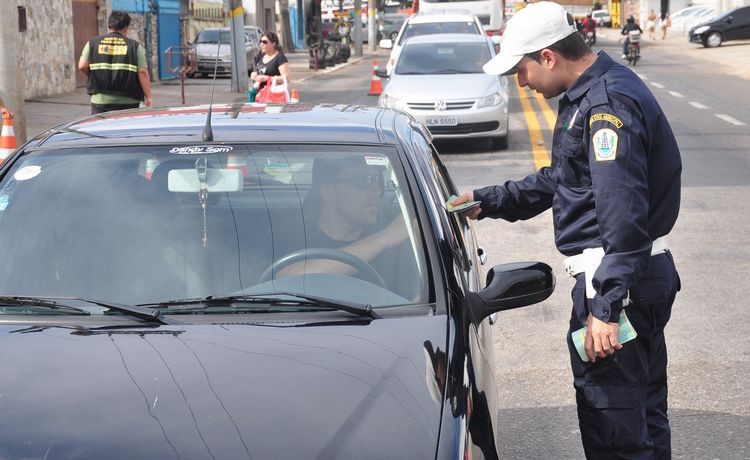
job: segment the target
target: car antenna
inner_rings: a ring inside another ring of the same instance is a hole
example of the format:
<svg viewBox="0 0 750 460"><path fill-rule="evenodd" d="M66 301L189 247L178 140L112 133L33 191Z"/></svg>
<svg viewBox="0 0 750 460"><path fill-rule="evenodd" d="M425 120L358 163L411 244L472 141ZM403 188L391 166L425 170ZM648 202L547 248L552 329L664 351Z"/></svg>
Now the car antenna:
<svg viewBox="0 0 750 460"><path fill-rule="evenodd" d="M213 133L211 124L212 108L216 78L218 65L218 61L221 44L221 33L219 33L217 50L215 60L215 64L213 76L211 97L208 110L206 122L202 133L203 141L206 142L213 142Z"/></svg>

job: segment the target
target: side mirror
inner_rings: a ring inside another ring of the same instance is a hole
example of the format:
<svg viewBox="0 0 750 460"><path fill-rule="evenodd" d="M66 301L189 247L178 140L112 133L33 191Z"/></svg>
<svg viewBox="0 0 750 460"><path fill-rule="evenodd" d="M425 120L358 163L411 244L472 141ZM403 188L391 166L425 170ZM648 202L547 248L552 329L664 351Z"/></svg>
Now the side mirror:
<svg viewBox="0 0 750 460"><path fill-rule="evenodd" d="M388 73L386 69L378 68L376 68L375 71L375 75L379 77L380 78L387 78L389 77Z"/></svg>
<svg viewBox="0 0 750 460"><path fill-rule="evenodd" d="M552 269L549 265L539 262L519 262L494 266L487 274L487 286L479 292L469 294L469 313L472 321L477 325L485 318L494 313L526 306L543 301L551 295L555 287L555 279Z"/></svg>
<svg viewBox="0 0 750 460"><path fill-rule="evenodd" d="M390 39L382 39L378 44L380 48L387 49L392 49L393 47L393 41Z"/></svg>

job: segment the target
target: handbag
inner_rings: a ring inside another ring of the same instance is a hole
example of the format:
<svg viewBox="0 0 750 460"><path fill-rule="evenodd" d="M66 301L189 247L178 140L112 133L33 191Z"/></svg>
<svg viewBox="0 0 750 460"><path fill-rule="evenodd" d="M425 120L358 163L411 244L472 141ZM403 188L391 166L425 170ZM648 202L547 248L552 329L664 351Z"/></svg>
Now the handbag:
<svg viewBox="0 0 750 460"><path fill-rule="evenodd" d="M290 102L290 97L288 89L288 83L286 77L282 75L283 83L277 83L276 78L273 78L267 102L282 103Z"/></svg>

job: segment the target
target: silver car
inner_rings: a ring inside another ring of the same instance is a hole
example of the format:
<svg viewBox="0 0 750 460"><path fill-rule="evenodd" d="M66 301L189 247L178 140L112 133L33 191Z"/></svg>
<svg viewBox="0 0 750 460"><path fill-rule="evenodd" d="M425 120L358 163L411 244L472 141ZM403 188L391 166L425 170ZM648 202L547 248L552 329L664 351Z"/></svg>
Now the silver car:
<svg viewBox="0 0 750 460"><path fill-rule="evenodd" d="M230 75L232 71L231 32L230 28L207 28L198 33L193 44L198 58L198 67L196 72L201 74L205 77L212 75L216 64L217 75ZM257 41L252 40L246 30L245 35L245 51L247 59L247 73L251 73L254 60L259 51L259 45ZM216 62L217 56L218 52L218 62Z"/></svg>
<svg viewBox="0 0 750 460"><path fill-rule="evenodd" d="M493 42L487 36L467 34L436 34L410 38L406 42L379 100L379 105L407 112L429 129L435 138L492 138L493 148L499 149L506 148L508 141L508 77L487 75L481 67L495 55ZM384 74L385 70L379 70L378 75Z"/></svg>

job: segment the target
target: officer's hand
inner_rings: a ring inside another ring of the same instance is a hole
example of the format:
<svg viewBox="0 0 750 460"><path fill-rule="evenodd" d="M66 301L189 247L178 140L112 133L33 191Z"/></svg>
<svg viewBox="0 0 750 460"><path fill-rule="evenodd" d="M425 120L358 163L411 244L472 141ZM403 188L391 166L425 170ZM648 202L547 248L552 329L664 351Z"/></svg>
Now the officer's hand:
<svg viewBox="0 0 750 460"><path fill-rule="evenodd" d="M145 97L144 104L146 107L151 107L152 105L152 99L150 96L146 96L148 97Z"/></svg>
<svg viewBox="0 0 750 460"><path fill-rule="evenodd" d="M619 326L618 323L606 323L589 314L587 321L587 327L584 348L589 359L592 363L595 362L597 357L602 358L612 354L617 350L620 350L622 347L617 338Z"/></svg>
<svg viewBox="0 0 750 460"><path fill-rule="evenodd" d="M472 201L474 200L473 190L472 192L466 192L462 194L454 201L451 203L455 206L459 205L465 202ZM481 212L481 205L475 208L463 213L467 217L471 219L476 220Z"/></svg>

